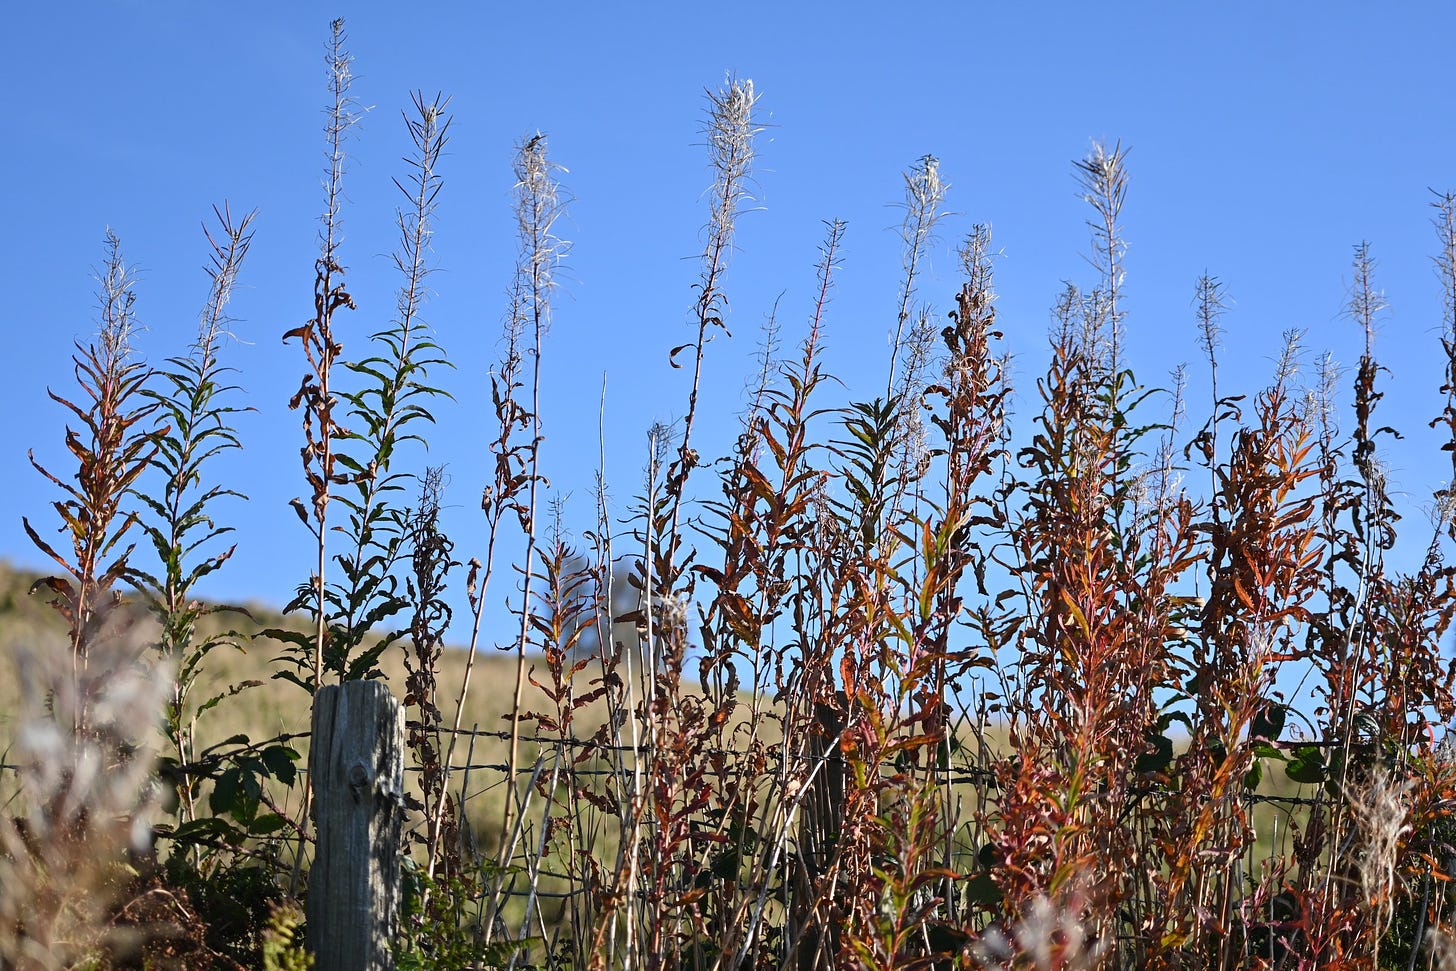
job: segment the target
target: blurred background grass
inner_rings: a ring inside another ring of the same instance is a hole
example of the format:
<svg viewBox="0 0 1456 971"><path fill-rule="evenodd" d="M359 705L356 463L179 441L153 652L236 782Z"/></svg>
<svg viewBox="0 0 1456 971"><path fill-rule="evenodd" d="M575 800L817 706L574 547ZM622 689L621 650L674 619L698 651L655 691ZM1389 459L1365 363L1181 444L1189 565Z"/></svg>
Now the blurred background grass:
<svg viewBox="0 0 1456 971"><path fill-rule="evenodd" d="M307 629L306 618L285 616L271 605L251 603L243 605L249 613L221 613L203 619L215 629L235 629L242 649L218 648L207 657L192 696L198 702L248 680L261 683L223 701L196 721L199 750L243 733L254 741L310 730L310 699L299 686L273 677L284 645L255 634L266 628ZM64 623L41 595L28 592L40 575L0 562L0 753L9 752L14 736L20 697L13 656L15 646L51 644L64 651ZM463 788L471 834L480 852L493 854L498 847L508 743L505 739L483 735L459 739L452 764L485 767L452 774L451 791L458 796ZM516 658L509 653L483 652L477 658L461 724L463 729L485 732L508 732L516 679ZM1244 863L1255 868L1276 849L1285 852L1304 815L1300 806L1261 801L1249 807L1257 838ZM455 716L455 704L468 656L463 649L447 647L442 653L437 674L444 725L448 728ZM1294 784L1276 761L1266 762L1257 794L1280 798L1314 796L1316 787ZM404 642L385 651L379 665L397 698L405 694ZM1010 750L1004 731L991 724L971 760L982 765ZM579 738L589 737L608 716L604 704L584 707L572 732ZM529 772L543 748L530 743L521 746L520 771ZM526 684L523 707L541 709L545 703L538 690ZM275 793L288 810L300 792ZM538 678L545 678L541 658L527 658L528 671L534 664ZM418 794L418 773L407 770L407 788ZM0 779L0 793L10 794L14 776ZM307 758L307 738L291 742ZM523 725L522 736L533 736L535 726ZM417 717L418 709L410 708L406 717ZM152 623L141 613L140 624Z"/></svg>

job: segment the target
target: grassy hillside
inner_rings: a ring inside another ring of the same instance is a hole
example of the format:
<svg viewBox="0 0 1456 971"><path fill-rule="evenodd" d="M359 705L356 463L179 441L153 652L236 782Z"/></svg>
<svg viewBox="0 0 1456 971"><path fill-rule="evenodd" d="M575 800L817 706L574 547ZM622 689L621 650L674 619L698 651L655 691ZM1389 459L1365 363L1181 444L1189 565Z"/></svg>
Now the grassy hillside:
<svg viewBox="0 0 1456 971"><path fill-rule="evenodd" d="M239 683L256 680L264 683L204 714L198 726L206 745L242 730L256 736L308 730L309 702L299 687L272 677L281 648L277 642L256 635L259 630L282 627L302 629L297 618L284 617L275 607L254 603L246 605L247 614L221 614L212 619L214 628L226 626L239 632L239 650L218 649L207 658L195 695L207 697ZM43 590L32 597L28 591L39 575L0 562L0 650L5 676L0 679L0 714L15 711L12 647L20 643L42 644L62 638L65 628L58 615L45 604ZM462 724L496 729L511 706L516 664L513 657L482 655L477 662ZM459 687L467 659L463 651L446 650L439 671L441 687ZM380 664L397 695L402 695L404 678L403 648L387 651Z"/></svg>
<svg viewBox="0 0 1456 971"><path fill-rule="evenodd" d="M283 645L257 632L274 628L300 628L300 619L282 615L275 607L250 602L245 613L221 613L205 619L212 629L236 630L238 649L219 648L207 656L192 697L201 701L252 681L256 684L224 699L196 720L197 748L201 750L243 733L254 741L310 730L310 699L299 686L272 676L284 667L279 661ZM10 750L16 729L20 684L15 667L17 645L65 651L63 622L45 602L44 591L28 592L41 575L0 562L0 751ZM461 721L462 729L508 731L507 713L512 710L517 664L514 655L480 654L475 663ZM463 650L446 648L437 671L445 725L453 723L459 689L465 674L467 655ZM454 763L497 764L505 762L508 742L480 736L472 746L463 738ZM468 807L483 845L494 845L491 818L498 811L499 800L472 792ZM404 646L395 646L383 654L379 664L396 697L405 697ZM590 734L604 715L590 708L582 712L579 730ZM153 636L156 625L138 608L136 633L144 639ZM307 738L290 743L307 755ZM477 785L489 778L479 770L473 775ZM410 706L406 717L417 717L417 710ZM418 774L407 769L408 782Z"/></svg>

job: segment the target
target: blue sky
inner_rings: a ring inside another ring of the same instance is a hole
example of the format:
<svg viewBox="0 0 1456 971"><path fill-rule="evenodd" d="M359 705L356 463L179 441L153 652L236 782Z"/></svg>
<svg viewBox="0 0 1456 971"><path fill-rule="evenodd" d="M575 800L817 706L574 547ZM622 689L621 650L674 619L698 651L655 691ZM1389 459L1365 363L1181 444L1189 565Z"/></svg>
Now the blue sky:
<svg viewBox="0 0 1456 971"><path fill-rule="evenodd" d="M232 306L241 342L227 350L253 413L238 417L245 450L218 463L215 473L253 497L221 511L240 529L237 559L207 589L219 597L283 602L306 573L308 538L285 504L305 490L298 469L299 426L285 404L304 370L299 349L279 337L309 316L322 165L323 48L332 16L346 17L361 103L373 107L351 145L344 257L361 310L347 318L346 355L393 313L394 178L409 144L399 113L414 89L451 94L454 118L435 244L435 295L424 314L457 367L440 381L458 400L441 409L427 461L448 463L450 522L462 559L479 553L487 369L495 359L512 253L510 149L523 135L544 131L573 200L560 232L572 242L545 365L545 468L576 529L590 526L599 392L607 375L608 477L621 512L639 488L648 425L684 414L687 374L668 368L667 348L685 342L709 179L700 133L707 89L732 70L761 92L755 211L743 217L728 280L733 338L710 347L699 450L709 457L728 451L761 323L775 299L790 342L809 314L824 219L848 221L842 270L828 322L829 366L858 398L880 389L895 312L901 172L926 152L939 157L951 211L920 296L946 310L959 283L952 249L974 221L994 225L1002 326L1014 355L1020 422L1030 421L1050 307L1064 280L1088 282L1086 216L1071 171L1095 137L1131 146L1126 305L1132 364L1144 383L1158 386L1176 363L1190 363L1195 397L1205 387L1190 303L1195 279L1206 270L1225 282L1230 299L1221 387L1254 392L1267 378L1285 328L1307 328L1308 360L1327 347L1348 367L1358 358L1359 332L1343 315L1353 245L1368 238L1388 301L1377 348L1390 370L1382 416L1411 435L1386 457L1414 515L1450 472L1424 426L1440 407L1440 295L1432 270L1431 189L1456 189L1456 115L1448 97L1456 8L1435 4L918 4L800 3L247 5L137 1L9 7L0 45L8 149L0 154L0 318L11 366L1 388L0 474L10 511L0 522L0 557L42 568L19 517L49 526L52 488L27 465L26 451L61 469L64 414L44 394L70 390L69 353L95 326L94 270L109 225L139 271L140 351L155 361L186 350L204 294L202 222L215 202L259 209L254 246Z"/></svg>

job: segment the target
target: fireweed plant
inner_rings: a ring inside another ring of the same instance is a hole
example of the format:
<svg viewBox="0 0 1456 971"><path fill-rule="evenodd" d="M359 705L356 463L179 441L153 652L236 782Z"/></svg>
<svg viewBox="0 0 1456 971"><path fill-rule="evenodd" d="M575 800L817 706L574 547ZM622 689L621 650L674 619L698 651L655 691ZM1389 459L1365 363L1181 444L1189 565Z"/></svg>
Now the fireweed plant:
<svg viewBox="0 0 1456 971"><path fill-rule="evenodd" d="M551 331L568 196L541 132L521 139L513 157L516 263L507 274L500 357L489 373L488 469L475 528L447 536L448 475L421 462L424 430L450 399L431 382L448 361L424 319L449 99L415 95L403 117L412 149L397 218L397 297L388 324L361 327L342 252L347 150L361 121L342 21L327 47L326 193L310 316L283 336L306 363L292 406L302 420L302 489L291 511L315 541L290 611L299 623L262 632L251 646L277 678L312 693L327 681L382 677L388 652L401 651L412 780L397 964L412 968L1430 968L1448 959L1456 853L1453 664L1440 645L1456 607L1452 488L1435 493L1419 566L1404 574L1387 562L1402 522L1381 460L1383 380L1375 339L1382 303L1372 245L1354 248L1347 316L1365 342L1343 406L1343 373L1293 331L1262 389L1229 391L1218 374L1227 296L1217 277L1195 280L1190 334L1207 358L1209 399L1186 401L1181 369L1166 390L1144 386L1129 367L1123 212L1132 179L1122 146L1096 145L1073 169L1087 207L1089 280L1054 295L1045 365L1024 384L1032 413L1014 428L989 226L975 225L958 244L960 285L929 295L924 272L950 222L938 160L924 155L905 171L899 281L884 326L893 337L882 384L859 398L826 370L847 225L827 221L807 307L773 309L734 441L705 442L699 396L728 327L736 225L753 204L757 89L734 76L710 94L703 135L712 177L686 336L664 355L684 394L682 421L647 430L642 486L621 520L599 475L592 527L573 537L570 506L548 484ZM0 827L1 868L45 889L44 921L29 916L0 888L5 956L40 954L64 927L69 951L112 961L110 926L137 901L168 893L167 926L189 929L191 967L279 963L279 917L303 888L312 837L307 776L294 735L198 745L197 718L259 686L251 679L197 701L191 692L220 647L249 644L219 626L194 589L234 553L222 512L246 490L212 481L212 458L245 443L226 359L229 297L252 242L252 219L220 207L210 233L209 291L196 344L153 371L137 356L134 277L108 234L97 339L78 346L65 445L75 469L36 466L57 487L62 543L24 527L60 570L34 587L61 615L68 637L25 716L51 750L76 763L18 773L27 817ZM1456 195L1433 201L1446 373L1433 419L1456 473ZM465 724L476 655L493 647L512 658L515 675L500 724ZM122 725L94 679L103 668L170 680L148 724ZM66 907L61 888L99 886L64 846L73 835L133 861L100 907ZM126 607L128 587L156 618L155 663L135 667L102 622ZM440 682L445 631L462 608L471 634L460 683ZM160 728L156 794L134 784L145 733ZM129 767L119 794L82 786L101 763ZM511 623L493 630L486 604L506 600Z"/></svg>

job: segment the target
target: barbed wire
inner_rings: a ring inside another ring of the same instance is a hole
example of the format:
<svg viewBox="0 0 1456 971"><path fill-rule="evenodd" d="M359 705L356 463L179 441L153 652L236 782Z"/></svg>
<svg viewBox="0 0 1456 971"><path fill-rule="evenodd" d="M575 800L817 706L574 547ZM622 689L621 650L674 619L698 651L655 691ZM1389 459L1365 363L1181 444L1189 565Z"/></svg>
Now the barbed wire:
<svg viewBox="0 0 1456 971"><path fill-rule="evenodd" d="M172 776L196 775L204 777L229 760L274 745L311 738L311 731L286 732L227 750L222 742L207 749L202 757L188 763L167 765L163 773ZM532 734L515 736L518 743L539 746L545 750L590 751L604 755L632 754L639 758L650 757L654 748L648 744L614 744L595 737ZM787 761L849 765L846 756L837 752L783 751L783 743L766 743L763 751L706 746L699 751L703 754L743 758L761 754L781 765ZM1002 775L992 768L968 765L933 770L932 776L945 786L977 786L987 789L1002 789ZM512 738L510 731L475 728L453 730L412 720L405 723L406 732L425 732L435 736L455 735L474 739L485 738L508 742ZM1302 796L1242 791L1236 795L1248 803L1311 807L1329 804L1329 796ZM444 771L448 774L479 772L506 774L512 770L505 762L470 762L430 767L430 771ZM1346 740L1299 739L1263 743L1280 751L1294 751L1304 748L1332 749L1347 745ZM619 777L629 770L625 767L582 767L580 758L566 761L565 772L572 777ZM537 775L551 757L543 750L534 760L515 766L516 777ZM1168 783L1154 782L1130 787L1129 792L1136 797L1174 792ZM0 772L20 773L27 765L0 760ZM404 770L414 776L428 771L425 765L407 765ZM475 795L495 787L489 785Z"/></svg>

